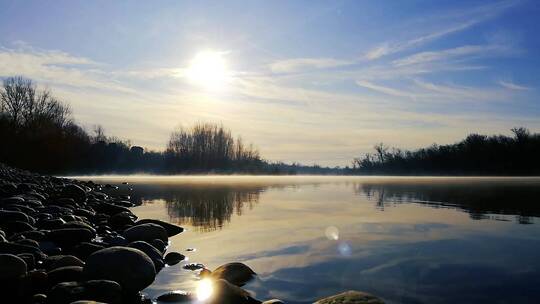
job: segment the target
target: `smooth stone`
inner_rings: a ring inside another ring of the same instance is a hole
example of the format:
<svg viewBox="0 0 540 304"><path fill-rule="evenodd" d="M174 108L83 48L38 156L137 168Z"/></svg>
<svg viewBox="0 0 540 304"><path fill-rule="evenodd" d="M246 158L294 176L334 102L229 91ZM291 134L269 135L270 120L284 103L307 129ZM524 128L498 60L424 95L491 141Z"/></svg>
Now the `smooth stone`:
<svg viewBox="0 0 540 304"><path fill-rule="evenodd" d="M154 264L156 271L156 273L160 271L164 266L165 265L163 259L163 257L160 251L148 243L143 241L136 241L129 244L128 247L138 249L142 251L151 258Z"/></svg>
<svg viewBox="0 0 540 304"><path fill-rule="evenodd" d="M155 299L159 302L192 302L195 298L190 294L184 291L173 291L160 295Z"/></svg>
<svg viewBox="0 0 540 304"><path fill-rule="evenodd" d="M27 265L25 261L21 258L15 255L11 254L0 254L0 281L18 279L27 275Z"/></svg>
<svg viewBox="0 0 540 304"><path fill-rule="evenodd" d="M11 221L9 222L1 223L0 226L8 235L18 234L23 232L36 230L36 228L27 222L17 221Z"/></svg>
<svg viewBox="0 0 540 304"><path fill-rule="evenodd" d="M48 281L51 287L55 286L57 284L62 282L79 281L83 280L83 267L77 266L67 266L63 267L59 267L48 272L47 271Z"/></svg>
<svg viewBox="0 0 540 304"><path fill-rule="evenodd" d="M18 257L24 260L27 266L27 270L31 270L35 268L35 259L33 255L28 253L17 254Z"/></svg>
<svg viewBox="0 0 540 304"><path fill-rule="evenodd" d="M356 291L350 290L352 291L347 291L336 295L321 299L314 303L315 304L375 304L385 304L382 300L370 294L363 292Z"/></svg>
<svg viewBox="0 0 540 304"><path fill-rule="evenodd" d="M73 199L78 202L84 202L86 199L86 191L81 187L77 185L73 184L70 184L65 186L62 190L62 195Z"/></svg>
<svg viewBox="0 0 540 304"><path fill-rule="evenodd" d="M278 299L273 299L265 301L261 304L285 304L284 302Z"/></svg>
<svg viewBox="0 0 540 304"><path fill-rule="evenodd" d="M251 295L245 290L222 279L220 279L213 282L213 291L212 296L208 299L207 303L210 304L260 304L261 302L251 297Z"/></svg>
<svg viewBox="0 0 540 304"><path fill-rule="evenodd" d="M47 296L44 294L34 294L32 297L32 304L45 304L47 301Z"/></svg>
<svg viewBox="0 0 540 304"><path fill-rule="evenodd" d="M119 283L126 292L130 293L134 293L139 291L150 285L154 281L156 273L154 264L150 258L143 252L135 248L119 247L110 247L98 251L89 256L84 267L84 272L87 277L93 279L102 279L115 281Z"/></svg>
<svg viewBox="0 0 540 304"><path fill-rule="evenodd" d="M150 244L158 249L160 252L165 253L165 252L167 248L167 244L161 240L159 239L153 239Z"/></svg>
<svg viewBox="0 0 540 304"><path fill-rule="evenodd" d="M46 236L48 239L61 246L65 245L69 246L78 244L82 242L87 242L91 240L96 236L95 232L88 229L82 228L62 228L64 229L51 230Z"/></svg>
<svg viewBox="0 0 540 304"><path fill-rule="evenodd" d="M14 211L0 210L0 222L5 222L16 221L29 223L29 217L25 213L17 211Z"/></svg>
<svg viewBox="0 0 540 304"><path fill-rule="evenodd" d="M43 266L48 270L53 270L57 268L69 266L77 266L82 267L86 264L83 261L76 257L72 255L58 255L56 256L51 256L46 259L43 263Z"/></svg>
<svg viewBox="0 0 540 304"><path fill-rule="evenodd" d="M244 264L237 262L229 263L222 265L217 268L211 273L211 277L215 279L223 279L234 285L238 286L242 286L254 278L256 274L251 268Z"/></svg>
<svg viewBox="0 0 540 304"><path fill-rule="evenodd" d="M165 242L169 241L168 240L168 236L166 230L161 226L156 224L150 223L145 223L147 224L142 224L131 227L127 229L123 232L123 236L130 242L137 241L141 241L150 242L154 239L159 239Z"/></svg>
<svg viewBox="0 0 540 304"><path fill-rule="evenodd" d="M112 304L117 304L122 302L122 287L116 282L108 280L92 280L85 282L64 282L56 284L51 290L49 294L49 303L60 304L69 304L80 300L102 302Z"/></svg>
<svg viewBox="0 0 540 304"><path fill-rule="evenodd" d="M46 257L41 250L34 247L20 244L5 242L0 242L0 254L12 254L17 255L15 254L29 253L33 255L36 260L36 261L40 261L46 258Z"/></svg>
<svg viewBox="0 0 540 304"><path fill-rule="evenodd" d="M70 250L69 249L69 254L73 255L84 261L93 253L105 248L104 246L99 245L92 243L87 242L83 242L75 246Z"/></svg>
<svg viewBox="0 0 540 304"><path fill-rule="evenodd" d="M185 259L185 256L177 252L170 252L166 254L164 259L166 264L170 266L178 264L180 262Z"/></svg>
<svg viewBox="0 0 540 304"><path fill-rule="evenodd" d="M138 221L134 224L137 225L147 224L149 223L158 225L162 227L166 230L168 238L169 237L171 237L183 232L184 230L185 229L177 225L159 220L153 219L142 219Z"/></svg>

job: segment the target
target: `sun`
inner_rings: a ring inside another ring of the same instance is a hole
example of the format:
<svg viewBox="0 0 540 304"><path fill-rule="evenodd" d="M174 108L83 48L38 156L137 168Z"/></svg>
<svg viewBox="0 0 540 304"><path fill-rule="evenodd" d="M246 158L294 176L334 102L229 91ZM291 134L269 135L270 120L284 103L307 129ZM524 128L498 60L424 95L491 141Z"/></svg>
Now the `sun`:
<svg viewBox="0 0 540 304"><path fill-rule="evenodd" d="M194 58L191 60L186 72L187 79L192 83L208 89L218 89L223 87L230 79L230 72L228 71L226 61L223 56L223 52L211 51L203 51L196 54Z"/></svg>

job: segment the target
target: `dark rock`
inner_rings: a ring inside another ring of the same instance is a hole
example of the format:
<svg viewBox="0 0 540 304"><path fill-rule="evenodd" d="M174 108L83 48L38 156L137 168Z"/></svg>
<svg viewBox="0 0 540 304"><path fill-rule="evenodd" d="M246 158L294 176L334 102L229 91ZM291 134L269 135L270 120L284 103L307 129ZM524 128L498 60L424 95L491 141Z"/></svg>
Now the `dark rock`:
<svg viewBox="0 0 540 304"><path fill-rule="evenodd" d="M77 266L82 267L86 264L83 261L76 257L72 255L57 255L55 256L50 256L46 259L43 262L43 266L47 271L53 270L57 268L69 266Z"/></svg>
<svg viewBox="0 0 540 304"><path fill-rule="evenodd" d="M108 222L112 228L116 229L120 229L123 228L128 225L133 225L135 222L131 213L123 212L114 215L110 217Z"/></svg>
<svg viewBox="0 0 540 304"><path fill-rule="evenodd" d="M83 242L75 246L70 250L69 249L69 254L73 255L84 261L93 253L105 248L104 246L99 245L92 243L87 242Z"/></svg>
<svg viewBox="0 0 540 304"><path fill-rule="evenodd" d="M16 221L29 223L29 217L25 213L17 211L14 211L0 210L0 222L5 222Z"/></svg>
<svg viewBox="0 0 540 304"><path fill-rule="evenodd" d="M154 265L151 259L143 252L137 249L124 247L110 247L98 251L89 256L84 267L84 272L87 277L93 279L102 279L117 281L127 293L134 293L139 291L150 285L154 280L156 273Z"/></svg>
<svg viewBox="0 0 540 304"><path fill-rule="evenodd" d="M25 245L6 242L0 242L0 254L13 254L15 255L24 253L28 253L33 255L36 261L40 261L46 258L42 251L34 247Z"/></svg>
<svg viewBox="0 0 540 304"><path fill-rule="evenodd" d="M57 284L62 282L79 281L83 280L83 267L77 266L66 266L64 267L60 267L48 272L47 271L48 281L51 287L55 286Z"/></svg>
<svg viewBox="0 0 540 304"><path fill-rule="evenodd" d="M0 254L0 281L18 279L22 277L26 276L27 270L27 265L25 261L19 257L15 255L11 254Z"/></svg>
<svg viewBox="0 0 540 304"><path fill-rule="evenodd" d="M37 225L40 229L52 230L55 229L61 229L65 223L65 221L59 218L55 219L48 219L41 221L38 222Z"/></svg>
<svg viewBox="0 0 540 304"><path fill-rule="evenodd" d="M38 293L40 294L34 294L32 297L32 304L45 304L47 301L47 296L44 294Z"/></svg>
<svg viewBox="0 0 540 304"><path fill-rule="evenodd" d="M17 241L14 243L25 245L34 247L39 249L39 245L38 242L35 241L30 239L22 239Z"/></svg>
<svg viewBox="0 0 540 304"><path fill-rule="evenodd" d="M165 259L164 259L166 264L170 266L178 264L181 261L185 259L185 256L177 252L170 252L166 254Z"/></svg>
<svg viewBox="0 0 540 304"><path fill-rule="evenodd" d="M35 229L37 229L27 222L17 221L9 221L11 222L0 223L0 227L9 235L15 234L23 232L35 230Z"/></svg>
<svg viewBox="0 0 540 304"><path fill-rule="evenodd" d="M61 246L67 245L68 246L75 245L82 242L86 242L92 240L95 236L95 232L84 228L64 228L62 229L58 229L50 231L47 235L48 239Z"/></svg>
<svg viewBox="0 0 540 304"><path fill-rule="evenodd" d="M317 301L313 304L385 304L382 300L370 294L362 292L356 291L348 291L343 293L328 297Z"/></svg>
<svg viewBox="0 0 540 304"><path fill-rule="evenodd" d="M202 264L198 263L191 263L183 266L184 269L195 271L196 270L204 269L206 267Z"/></svg>
<svg viewBox="0 0 540 304"><path fill-rule="evenodd" d="M162 256L161 252L154 247L148 243L143 241L136 241L129 244L128 247L138 249L142 251L151 258L153 263L155 267L156 273L160 271L164 266L163 256Z"/></svg>
<svg viewBox="0 0 540 304"><path fill-rule="evenodd" d="M137 220L136 225L148 224L149 223L158 225L162 227L166 230L168 238L176 235L184 231L184 228L174 224L165 222L160 220L152 219L142 219L138 221Z"/></svg>
<svg viewBox="0 0 540 304"><path fill-rule="evenodd" d="M255 277L256 273L249 267L242 263L234 262L236 263L229 263L222 265L217 268L211 273L211 277L215 279L223 279L234 285L238 286L242 286Z"/></svg>
<svg viewBox="0 0 540 304"><path fill-rule="evenodd" d="M265 301L261 304L285 304L284 302L278 299L273 299Z"/></svg>
<svg viewBox="0 0 540 304"><path fill-rule="evenodd" d="M36 262L35 264L35 259L33 255L28 253L17 254L18 257L24 260L27 265L27 270L31 270L35 268Z"/></svg>
<svg viewBox="0 0 540 304"><path fill-rule="evenodd" d="M171 291L173 292L168 292L157 297L156 300L159 302L176 302L174 303L181 302L191 302L195 300L193 296L190 294L184 291Z"/></svg>
<svg viewBox="0 0 540 304"><path fill-rule="evenodd" d="M211 304L260 304L261 302L251 297L249 293L241 288L221 279L213 282L213 292L211 296L206 303Z"/></svg>
<svg viewBox="0 0 540 304"><path fill-rule="evenodd" d="M49 303L62 304L68 304L81 300L102 302L112 304L122 303L122 290L119 284L113 281L103 280L92 280L94 281L80 282L65 282L59 283L53 287L49 295Z"/></svg>
<svg viewBox="0 0 540 304"><path fill-rule="evenodd" d="M20 237L24 237L22 238L27 239L38 241L38 242L43 240L45 236L45 233L41 231L34 230L32 231L27 231L16 234L11 237L12 239L16 239Z"/></svg>
<svg viewBox="0 0 540 304"><path fill-rule="evenodd" d="M152 245L160 251L160 252L165 253L165 252L167 248L167 244L161 240L159 239L155 239L150 242L151 246Z"/></svg>
<svg viewBox="0 0 540 304"><path fill-rule="evenodd" d="M71 198L76 201L78 202L82 202L86 201L86 191L81 187L77 185L73 184L69 184L64 187L62 191L62 195L66 197Z"/></svg>
<svg viewBox="0 0 540 304"><path fill-rule="evenodd" d="M159 239L167 243L168 239L166 230L161 226L156 224L150 223L145 223L147 224L142 224L134 226L125 230L123 234L126 239L131 242L136 241L141 241L150 242L154 239Z"/></svg>

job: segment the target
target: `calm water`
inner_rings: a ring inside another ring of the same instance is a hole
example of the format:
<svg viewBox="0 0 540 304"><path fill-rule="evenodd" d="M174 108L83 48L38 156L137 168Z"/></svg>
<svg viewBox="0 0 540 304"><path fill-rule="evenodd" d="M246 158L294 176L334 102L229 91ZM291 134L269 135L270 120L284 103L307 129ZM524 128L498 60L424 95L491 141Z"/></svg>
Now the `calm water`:
<svg viewBox="0 0 540 304"><path fill-rule="evenodd" d="M317 177L123 177L109 178L98 181L117 183L121 188L120 192L129 193L144 204L133 209L140 218L156 218L180 224L189 230L172 239L171 249L189 256L189 262L202 263L212 269L229 261L241 261L252 267L259 275L259 279L246 286L258 299L280 298L289 303L312 303L315 299L351 289L366 291L382 297L387 303L538 303L540 296L540 178L437 178ZM152 296L171 290L193 290L197 280L196 274L177 265L163 270L153 285L144 292ZM120 185L121 181L128 181L130 186ZM196 248L194 252L187 252L186 248Z"/></svg>

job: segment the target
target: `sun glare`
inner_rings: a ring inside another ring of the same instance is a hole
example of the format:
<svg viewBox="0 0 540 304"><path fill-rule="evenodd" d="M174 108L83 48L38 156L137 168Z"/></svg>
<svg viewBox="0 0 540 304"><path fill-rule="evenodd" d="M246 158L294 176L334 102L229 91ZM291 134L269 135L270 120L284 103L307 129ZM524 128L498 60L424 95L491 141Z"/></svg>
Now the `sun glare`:
<svg viewBox="0 0 540 304"><path fill-rule="evenodd" d="M198 53L190 62L186 75L190 82L197 85L210 89L218 89L224 86L230 77L225 60L222 52L210 51L204 51Z"/></svg>
<svg viewBox="0 0 540 304"><path fill-rule="evenodd" d="M200 301L204 301L208 299L212 296L213 290L213 285L210 279L204 279L200 281L199 281L197 285L196 292L197 299Z"/></svg>

